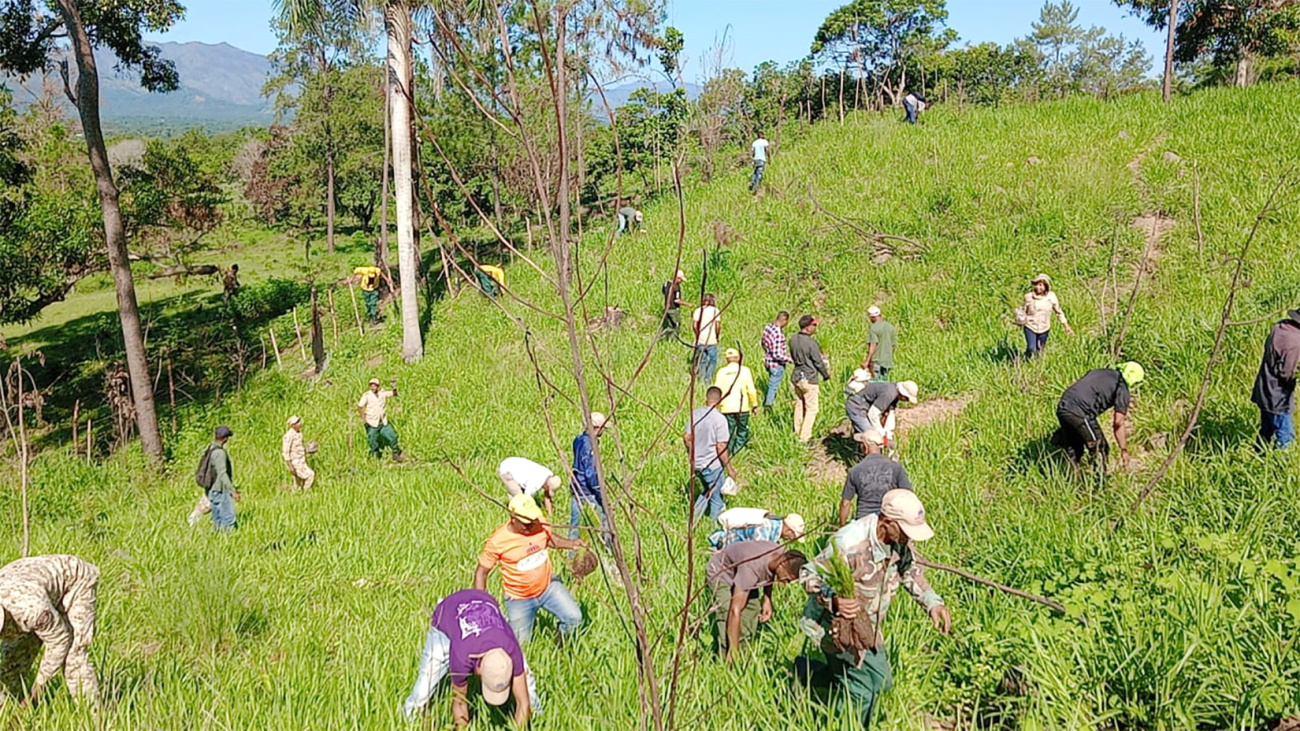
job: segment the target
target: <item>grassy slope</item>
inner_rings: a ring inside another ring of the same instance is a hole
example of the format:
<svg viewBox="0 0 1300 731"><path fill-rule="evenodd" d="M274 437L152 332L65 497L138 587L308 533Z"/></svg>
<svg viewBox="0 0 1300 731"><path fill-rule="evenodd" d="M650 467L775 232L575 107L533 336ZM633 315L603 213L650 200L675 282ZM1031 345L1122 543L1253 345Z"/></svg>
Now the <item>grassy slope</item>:
<svg viewBox="0 0 1300 731"><path fill-rule="evenodd" d="M939 638L904 597L887 625L897 684L884 701L884 729L918 728L922 711L963 721L1007 712L1026 728L1094 728L1106 722L1139 728L1254 727L1297 706L1296 657L1287 639L1300 611L1292 505L1299 495L1293 457L1257 456L1248 446L1255 418L1247 394L1265 324L1234 329L1211 392L1202 433L1143 514L1111 529L1162 453L1144 456L1142 472L1100 485L1065 480L1040 454L1060 389L1088 368L1106 365L1114 292L1101 293L1114 249L1124 298L1143 239L1127 222L1154 206L1178 219L1129 325L1127 353L1148 365L1132 442L1145 450L1151 435L1178 429L1209 349L1234 250L1273 173L1294 164L1291 116L1300 87L1208 92L1163 108L1149 95L1108 104L1083 100L954 116L940 110L919 130L879 117L820 127L773 157L767 197L745 197L740 172L687 193L687 251L713 246L708 223L722 220L742 235L710 280L729 307L724 335L756 350L759 328L778 308L823 315L822 342L843 376L862 351L866 306L879 298L900 330L897 377L918 380L924 395L972 395L961 418L914 432L902 456L939 529L926 554L1065 599L1090 619L1086 627L939 575L932 579L953 607L959 634ZM120 728L389 728L413 677L427 614L440 596L467 585L481 540L502 518L438 459L462 462L471 480L495 492L494 463L512 453L559 463L546 431L519 330L482 298L468 294L438 306L421 364L400 364L398 324L335 351L327 378L313 383L270 372L217 409L192 415L174 453L196 455L213 423L232 424L242 527L229 539L187 529L182 520L196 494L185 458L166 482L142 481L130 454L93 468L48 453L37 464L34 550L77 552L102 566L100 633L94 651ZM632 656L610 590L593 582L577 591L592 623L575 648L559 650L546 630L528 648L548 706L537 729L632 728L637 699ZM709 728L849 728L849 720L822 715L785 690L787 661L803 647L793 621L802 603L796 589L777 590L778 619L735 671L712 663L706 632L697 644L681 716ZM653 331L659 284L673 268L675 207L661 203L646 210L653 233L619 241L611 259L608 302L631 309L633 326L595 340L621 375L633 370ZM839 486L809 482L783 406L777 422L756 419L756 447L739 461L750 484L740 502L824 519L833 509ZM675 432L654 447L662 425L650 411L629 403L620 409L620 439L629 454L653 453L634 486L638 499L670 527L684 523L682 459ZM1047 358L1020 368L1002 356L1018 342L1008 315L1030 273L1049 271L1080 335L1057 333ZM1300 226L1291 206L1260 236L1237 312L1244 319L1287 304L1300 271L1292 245ZM376 467L363 458L352 405L371 374L399 378L404 391L393 417L415 465ZM827 207L925 242L923 257L874 266L860 241L809 207L809 188ZM306 497L285 494L277 440L290 411L305 416L309 438L320 440L318 488ZM669 615L685 591L678 537L646 527L657 624L671 643ZM676 345L655 351L636 397L670 413L684 385L685 351ZM531 324L548 371L558 378L568 350L554 325L509 305ZM1198 257L1191 217L1191 166L1200 169L1205 254ZM86 717L59 700L36 712L42 724L86 724ZM511 286L553 305L535 274L515 264ZM562 447L578 427L577 409L555 402ZM827 388L820 431L841 417L837 388ZM1033 692L1009 698L1001 681L1012 666ZM7 494L3 513L18 536L16 500ZM685 266L693 285L700 280L696 253ZM430 722L450 719L443 695ZM1161 160L1166 149L1184 156L1182 167Z"/></svg>

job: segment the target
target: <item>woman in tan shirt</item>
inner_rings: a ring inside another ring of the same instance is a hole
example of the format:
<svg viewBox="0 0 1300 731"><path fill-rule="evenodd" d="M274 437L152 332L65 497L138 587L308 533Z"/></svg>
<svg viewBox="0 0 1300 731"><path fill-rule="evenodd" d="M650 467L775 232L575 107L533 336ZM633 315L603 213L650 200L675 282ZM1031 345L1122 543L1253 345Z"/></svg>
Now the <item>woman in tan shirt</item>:
<svg viewBox="0 0 1300 731"><path fill-rule="evenodd" d="M1062 309L1055 293L1051 291L1051 280L1047 274L1039 274L1031 282L1033 289L1025 295L1024 303L1017 313L1017 320L1023 326L1026 343L1025 357L1032 358L1043 350L1047 342L1051 326L1051 317L1054 312L1068 334L1073 335L1073 331Z"/></svg>

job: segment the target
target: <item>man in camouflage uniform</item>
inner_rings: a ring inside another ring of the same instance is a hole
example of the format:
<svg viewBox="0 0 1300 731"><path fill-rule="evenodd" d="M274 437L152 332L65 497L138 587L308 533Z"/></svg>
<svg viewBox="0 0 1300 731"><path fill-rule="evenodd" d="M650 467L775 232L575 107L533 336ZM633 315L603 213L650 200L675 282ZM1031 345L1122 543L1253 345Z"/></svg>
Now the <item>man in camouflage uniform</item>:
<svg viewBox="0 0 1300 731"><path fill-rule="evenodd" d="M96 594L99 571L94 565L72 555L47 555L16 560L0 569L0 674L0 682L8 696L35 702L54 675L63 669L67 686L72 696L98 702L98 686L95 672L89 661L88 651L95 629ZM44 652L34 680L28 689L25 682L33 662L43 644Z"/></svg>
<svg viewBox="0 0 1300 731"><path fill-rule="evenodd" d="M288 421L288 428L282 439L282 456L290 473L295 478L295 490L309 490L314 483L315 473L308 465L306 461L307 450L304 444L301 432L303 422L301 418L295 415L290 417Z"/></svg>
<svg viewBox="0 0 1300 731"><path fill-rule="evenodd" d="M849 523L834 534L832 542L814 561L804 566L801 578L810 597L799 623L801 629L822 648L827 660L825 664L802 657L796 659L795 674L802 684L841 684L857 708L863 730L868 728L878 696L892 685L892 676L880 626L900 585L926 609L935 627L947 635L951 628L951 616L939 595L930 587L910 545L910 541L924 541L933 536L919 498L910 490L896 489L884 494L880 512ZM848 620L866 612L874 632L873 649L837 651L832 634L832 611ZM836 546L844 556L855 577L855 597L838 597L826 586L819 569L823 571Z"/></svg>

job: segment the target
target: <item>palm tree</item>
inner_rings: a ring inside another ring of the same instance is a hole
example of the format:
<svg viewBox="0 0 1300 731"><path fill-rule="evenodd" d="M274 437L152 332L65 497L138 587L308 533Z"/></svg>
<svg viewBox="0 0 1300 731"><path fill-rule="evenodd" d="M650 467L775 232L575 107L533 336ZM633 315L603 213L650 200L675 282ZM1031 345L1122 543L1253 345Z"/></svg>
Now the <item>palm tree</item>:
<svg viewBox="0 0 1300 731"><path fill-rule="evenodd" d="M357 16L369 11L382 10L387 38L389 120L392 143L401 307L403 336L402 355L408 363L423 357L423 346L419 323L418 296L419 265L415 245L413 158L415 136L412 102L413 63L412 44L412 0L275 0L280 14L291 27L304 27L318 23L326 15L335 13Z"/></svg>

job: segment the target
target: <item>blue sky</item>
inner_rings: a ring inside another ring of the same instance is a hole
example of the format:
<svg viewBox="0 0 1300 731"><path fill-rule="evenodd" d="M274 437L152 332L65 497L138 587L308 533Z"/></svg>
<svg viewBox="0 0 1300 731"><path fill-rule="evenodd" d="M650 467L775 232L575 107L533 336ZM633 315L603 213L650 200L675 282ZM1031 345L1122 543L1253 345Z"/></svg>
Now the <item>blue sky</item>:
<svg viewBox="0 0 1300 731"><path fill-rule="evenodd" d="M821 21L844 0L668 0L668 22L685 33L687 62L684 76L689 81L701 76L701 61L721 37L730 41L725 64L747 70L768 59L783 63L804 56ZM268 25L273 11L271 0L183 0L187 8L187 18L165 34L152 37L156 40L223 42L264 55L275 48L275 38ZM949 26L959 31L961 43L991 41L1003 43L1028 33L1042 6L1042 0L948 0ZM1142 40L1153 61L1163 53L1163 37L1107 0L1075 0L1081 24L1104 26L1109 31Z"/></svg>

